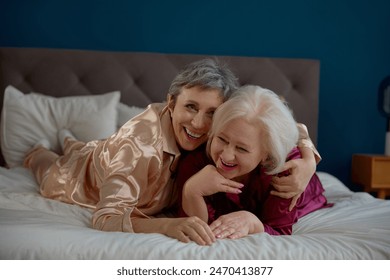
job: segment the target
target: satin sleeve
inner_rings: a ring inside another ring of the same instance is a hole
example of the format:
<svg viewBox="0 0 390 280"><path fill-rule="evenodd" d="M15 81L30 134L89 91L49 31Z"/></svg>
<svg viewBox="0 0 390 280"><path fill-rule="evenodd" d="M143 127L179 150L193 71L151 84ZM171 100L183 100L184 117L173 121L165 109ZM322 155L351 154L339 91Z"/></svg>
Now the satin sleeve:
<svg viewBox="0 0 390 280"><path fill-rule="evenodd" d="M307 126L301 123L297 123L298 130L299 132L298 147L305 147L310 149L313 151L316 161L317 165L321 160L322 159L319 153L311 139L308 132Z"/></svg>
<svg viewBox="0 0 390 280"><path fill-rule="evenodd" d="M295 207L290 211L288 210L292 199L285 199L277 196L271 195L267 190L265 201L261 204L260 213L257 215L263 223L264 227L264 231L272 235L291 235L293 225L297 222L299 217L298 214L297 207ZM289 160L301 158L301 154L298 148L293 148L289 154L287 160ZM271 182L271 176L263 173L261 179L265 185L269 185ZM285 172L281 172L283 173L279 173L280 176L286 176ZM298 199L298 203L302 200L300 199L302 198Z"/></svg>
<svg viewBox="0 0 390 280"><path fill-rule="evenodd" d="M149 204L153 204L152 197L158 198L158 191L155 179L159 177L158 171L162 169L162 157L155 146L151 145L146 145L134 138L125 141L118 146L111 143L107 145L104 152L105 156L101 160L109 159L111 154L113 155L104 171L103 178L100 190L100 200L93 214L92 224L95 229L106 231L111 231L134 232L131 221L132 217L137 217L150 218L140 207L148 209L148 207L153 208L153 205L148 205L142 201L149 197Z"/></svg>
<svg viewBox="0 0 390 280"><path fill-rule="evenodd" d="M264 212L263 210L264 215L261 220L264 226L264 231L271 235L291 235L293 226L298 220L298 213L295 206L290 212L288 209L292 199L284 199L273 195L269 195L263 206Z"/></svg>

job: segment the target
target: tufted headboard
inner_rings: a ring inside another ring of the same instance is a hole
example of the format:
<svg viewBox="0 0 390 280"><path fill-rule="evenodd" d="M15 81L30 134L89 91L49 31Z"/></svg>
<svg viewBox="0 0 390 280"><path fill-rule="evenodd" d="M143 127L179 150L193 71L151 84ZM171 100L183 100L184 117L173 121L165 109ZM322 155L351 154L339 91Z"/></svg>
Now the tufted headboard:
<svg viewBox="0 0 390 280"><path fill-rule="evenodd" d="M44 94L58 97L80 95L99 94L119 90L121 94L121 102L130 105L144 107L150 103L164 101L171 81L184 65L207 56L203 55L196 55L126 52L25 48L0 48L0 108L3 108L3 98L4 90L9 84L26 93L34 91ZM319 74L320 66L319 60L228 56L213 56L226 63L238 77L240 84L255 84L272 90L285 98L293 109L296 120L307 125L312 140L315 144L317 140ZM2 166L4 162L1 156L0 161Z"/></svg>

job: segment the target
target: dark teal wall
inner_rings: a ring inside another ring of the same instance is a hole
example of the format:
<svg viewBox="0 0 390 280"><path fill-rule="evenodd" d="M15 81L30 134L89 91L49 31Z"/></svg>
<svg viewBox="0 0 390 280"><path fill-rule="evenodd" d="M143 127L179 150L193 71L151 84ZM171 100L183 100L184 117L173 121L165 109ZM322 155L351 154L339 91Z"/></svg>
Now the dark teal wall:
<svg viewBox="0 0 390 280"><path fill-rule="evenodd" d="M320 107L318 147L323 157L318 169L335 175L350 187L350 166L352 153L383 153L386 121L379 113L377 107L377 92L380 81L390 73L390 0L353 1L341 0L315 1L311 0L280 1L243 0L237 1L209 0L179 1L71 0L58 1L50 0L3 0L0 4L0 46L40 47L161 52L308 58L321 59Z"/></svg>

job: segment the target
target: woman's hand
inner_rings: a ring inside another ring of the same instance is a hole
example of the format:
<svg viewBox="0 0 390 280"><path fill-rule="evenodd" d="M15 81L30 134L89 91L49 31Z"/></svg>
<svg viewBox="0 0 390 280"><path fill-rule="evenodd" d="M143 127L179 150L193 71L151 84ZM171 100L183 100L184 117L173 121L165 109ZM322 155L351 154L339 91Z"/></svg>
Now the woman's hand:
<svg viewBox="0 0 390 280"><path fill-rule="evenodd" d="M316 162L315 157L311 149L307 148L300 148L302 158L294 159L286 162L284 166L284 171L289 171L289 175L280 177L274 176L272 180L272 185L276 190L271 191L271 194L287 199L292 198L292 201L289 208L290 211L295 207L296 203L300 196L305 190L309 182L314 174L316 170Z"/></svg>
<svg viewBox="0 0 390 280"><path fill-rule="evenodd" d="M208 196L218 192L241 193L240 189L243 185L234 181L224 178L213 165L208 165L187 180L183 188L182 201L182 207L185 213L189 216L196 216L205 222L209 220L207 206L204 200L204 196Z"/></svg>
<svg viewBox="0 0 390 280"><path fill-rule="evenodd" d="M187 243L193 241L199 245L210 245L216 241L216 239L208 224L195 216L190 217L182 218L173 218L167 226L166 235L176 239L182 242Z"/></svg>
<svg viewBox="0 0 390 280"><path fill-rule="evenodd" d="M208 196L220 192L232 193L236 194L241 193L240 187L241 189L244 185L232 180L227 179L220 174L217 170L215 166L211 165L207 165L201 170L190 178L185 184L185 191L202 196Z"/></svg>
<svg viewBox="0 0 390 280"><path fill-rule="evenodd" d="M183 242L187 243L193 241L200 245L211 245L216 239L208 224L197 217L193 216L194 217L176 218L156 218L150 219L140 218L132 219L132 221L134 232L141 233L160 233Z"/></svg>
<svg viewBox="0 0 390 280"><path fill-rule="evenodd" d="M236 212L232 212L228 214L221 216L210 225L210 227L214 234L218 238L224 238L235 239L243 237L249 234L264 232L264 228L263 224L253 213L246 211L238 211Z"/></svg>

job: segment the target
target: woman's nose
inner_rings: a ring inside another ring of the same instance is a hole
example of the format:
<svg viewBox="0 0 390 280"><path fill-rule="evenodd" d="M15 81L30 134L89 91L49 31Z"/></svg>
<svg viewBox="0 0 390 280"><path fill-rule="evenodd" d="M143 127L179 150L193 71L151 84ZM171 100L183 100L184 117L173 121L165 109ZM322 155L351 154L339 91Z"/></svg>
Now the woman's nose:
<svg viewBox="0 0 390 280"><path fill-rule="evenodd" d="M234 148L229 145L226 145L224 148L222 153L224 161L233 161L235 157Z"/></svg>
<svg viewBox="0 0 390 280"><path fill-rule="evenodd" d="M207 126L207 121L205 115L201 113L197 113L192 120L192 126L197 129L202 129Z"/></svg>

